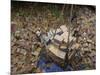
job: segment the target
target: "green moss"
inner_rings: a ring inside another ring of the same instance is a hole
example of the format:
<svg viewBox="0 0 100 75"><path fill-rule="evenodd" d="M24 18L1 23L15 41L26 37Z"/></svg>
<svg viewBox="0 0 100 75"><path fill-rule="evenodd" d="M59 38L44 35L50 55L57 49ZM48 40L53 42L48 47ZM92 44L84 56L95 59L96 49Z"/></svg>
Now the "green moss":
<svg viewBox="0 0 100 75"><path fill-rule="evenodd" d="M57 5L48 5L48 8L51 12L53 16L58 17L60 16L60 11Z"/></svg>

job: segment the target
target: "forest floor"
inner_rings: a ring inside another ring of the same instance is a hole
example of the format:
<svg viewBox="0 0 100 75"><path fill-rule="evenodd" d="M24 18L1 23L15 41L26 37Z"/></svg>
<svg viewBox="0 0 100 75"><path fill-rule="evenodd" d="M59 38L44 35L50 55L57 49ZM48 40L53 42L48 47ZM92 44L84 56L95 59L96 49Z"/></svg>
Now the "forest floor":
<svg viewBox="0 0 100 75"><path fill-rule="evenodd" d="M86 70L95 69L96 65L96 17L95 6L76 5L73 6L73 8L72 17L70 15L71 5L67 4L66 5L62 4L56 4L42 3L26 2L16 1L12 1L11 6L11 72L12 74L27 73L32 73L43 72L47 72L37 67L37 62L39 59L40 58L36 56L40 53L37 53L43 49L43 46L35 34L36 30L40 28L43 33L48 32L51 28L55 29L63 25L69 26L71 28L71 32L77 39L78 44L80 45L79 50L74 59L75 62L70 64L73 66L75 65L75 68L71 70ZM74 46L70 46L71 49ZM73 44L74 44L77 42L75 41ZM70 24L70 21L71 21L71 26ZM71 18L71 20L70 20L70 16ZM74 61L69 61L72 62ZM37 44L38 42L38 46ZM47 64L46 66L48 66Z"/></svg>

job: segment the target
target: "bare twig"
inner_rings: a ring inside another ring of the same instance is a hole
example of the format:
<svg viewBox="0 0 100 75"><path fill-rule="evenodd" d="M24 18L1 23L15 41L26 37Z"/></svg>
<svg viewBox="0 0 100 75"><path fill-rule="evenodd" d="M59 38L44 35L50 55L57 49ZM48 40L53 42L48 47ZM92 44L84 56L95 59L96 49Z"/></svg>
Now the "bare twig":
<svg viewBox="0 0 100 75"><path fill-rule="evenodd" d="M73 9L73 4L71 5L70 16L69 21L68 32L69 32L68 37L68 41L66 54L64 63L65 67L64 65L64 70L65 70L68 64L68 57L69 49L68 51L69 47L69 43L70 37L69 39L70 35L70 28L72 24L71 22Z"/></svg>
<svg viewBox="0 0 100 75"><path fill-rule="evenodd" d="M65 7L65 3L62 8L61 14L60 17L63 16Z"/></svg>
<svg viewBox="0 0 100 75"><path fill-rule="evenodd" d="M60 19L60 22L62 18L63 18L65 6L65 3L62 8L61 13L58 18L57 20L59 21ZM62 19L63 22L64 24L64 21Z"/></svg>
<svg viewBox="0 0 100 75"><path fill-rule="evenodd" d="M73 9L73 3L71 6L70 15L69 22L68 33L69 31L68 38L68 44L69 46L69 42L70 38L69 39L70 33L70 28L72 25L71 21L72 17Z"/></svg>

